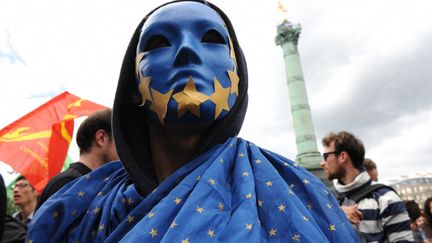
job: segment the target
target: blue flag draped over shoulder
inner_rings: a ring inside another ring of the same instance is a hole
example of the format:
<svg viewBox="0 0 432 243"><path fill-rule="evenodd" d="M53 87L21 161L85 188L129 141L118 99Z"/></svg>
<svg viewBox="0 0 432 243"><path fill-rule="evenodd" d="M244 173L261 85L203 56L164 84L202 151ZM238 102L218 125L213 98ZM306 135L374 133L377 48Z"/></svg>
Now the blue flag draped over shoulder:
<svg viewBox="0 0 432 243"><path fill-rule="evenodd" d="M274 153L262 149L247 141L237 138L231 138L224 143L215 147L176 171L145 198L138 194L132 181L119 161L110 163L69 184L49 199L37 212L29 228L27 238L31 243L49 242L220 242L357 242L357 236L332 195L320 181L306 170L295 163Z"/></svg>

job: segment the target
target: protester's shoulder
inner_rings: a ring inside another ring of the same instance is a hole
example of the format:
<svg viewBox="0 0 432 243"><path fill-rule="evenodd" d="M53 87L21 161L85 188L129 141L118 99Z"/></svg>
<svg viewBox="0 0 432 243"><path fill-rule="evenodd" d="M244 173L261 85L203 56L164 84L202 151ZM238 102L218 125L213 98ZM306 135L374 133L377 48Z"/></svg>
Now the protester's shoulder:
<svg viewBox="0 0 432 243"><path fill-rule="evenodd" d="M371 185L373 185L377 186L377 189L373 191L373 195L377 198L381 200L390 200L401 201L400 197L399 196L392 187L389 186L385 184L377 183L375 183Z"/></svg>

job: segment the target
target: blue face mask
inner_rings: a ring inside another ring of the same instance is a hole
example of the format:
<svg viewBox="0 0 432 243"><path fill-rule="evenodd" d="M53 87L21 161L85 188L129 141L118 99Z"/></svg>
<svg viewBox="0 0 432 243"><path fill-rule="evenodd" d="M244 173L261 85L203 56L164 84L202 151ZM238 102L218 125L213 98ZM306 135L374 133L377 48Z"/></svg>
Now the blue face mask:
<svg viewBox="0 0 432 243"><path fill-rule="evenodd" d="M239 81L234 53L228 32L222 19L214 10L204 4L193 2L180 2L167 5L154 12L143 25L137 49L136 64L137 84L142 97L142 105L146 109L163 123L185 123L210 121L223 118L233 106L238 96L238 85Z"/></svg>

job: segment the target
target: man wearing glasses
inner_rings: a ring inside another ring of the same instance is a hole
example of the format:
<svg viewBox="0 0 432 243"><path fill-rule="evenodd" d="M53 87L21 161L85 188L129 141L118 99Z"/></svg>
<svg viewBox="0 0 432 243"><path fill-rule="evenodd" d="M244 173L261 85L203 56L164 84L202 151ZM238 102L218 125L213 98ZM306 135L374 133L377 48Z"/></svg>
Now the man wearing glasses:
<svg viewBox="0 0 432 243"><path fill-rule="evenodd" d="M410 229L410 224L409 217L403 202L395 192L390 188L384 185L377 187L365 170L364 163L365 150L362 142L352 134L345 131L337 133L330 133L321 140L324 147L323 159L321 166L327 179L332 180L337 179L335 186L336 191L341 195L340 201L342 209L350 221L357 230L363 242L414 242L413 235ZM368 192L367 188L372 186L377 189Z"/></svg>
<svg viewBox="0 0 432 243"><path fill-rule="evenodd" d="M28 181L24 176L19 176L17 179L15 184L13 188L13 196L14 204L22 209L12 216L24 224L28 224L32 218L37 203L38 193L31 185Z"/></svg>

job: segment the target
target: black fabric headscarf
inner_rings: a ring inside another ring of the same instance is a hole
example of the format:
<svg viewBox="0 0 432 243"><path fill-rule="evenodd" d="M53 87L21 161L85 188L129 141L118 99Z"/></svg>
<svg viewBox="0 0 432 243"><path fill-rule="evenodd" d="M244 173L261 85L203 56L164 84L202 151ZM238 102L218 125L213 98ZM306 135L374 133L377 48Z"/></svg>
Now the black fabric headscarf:
<svg viewBox="0 0 432 243"><path fill-rule="evenodd" d="M129 44L123 61L115 97L113 112L113 132L118 154L124 166L133 180L139 193L145 196L155 189L158 184L152 162L151 161L149 145L150 144L149 129L146 111L139 106L141 99L135 79L135 63L136 51L140 35L140 31L143 25L150 15L156 10L168 4L185 1L173 1L160 6L149 13L141 22L136 29ZM247 68L245 59L242 51L238 43L234 30L230 21L226 15L216 6L206 1L201 1L189 0L207 5L218 13L222 18L226 25L232 41L237 61L239 81L239 94L235 104L225 117L214 122L205 132L201 144L196 150L195 157L203 153L217 144L225 142L229 138L237 135L241 128L246 113L248 100L247 91L248 83Z"/></svg>

